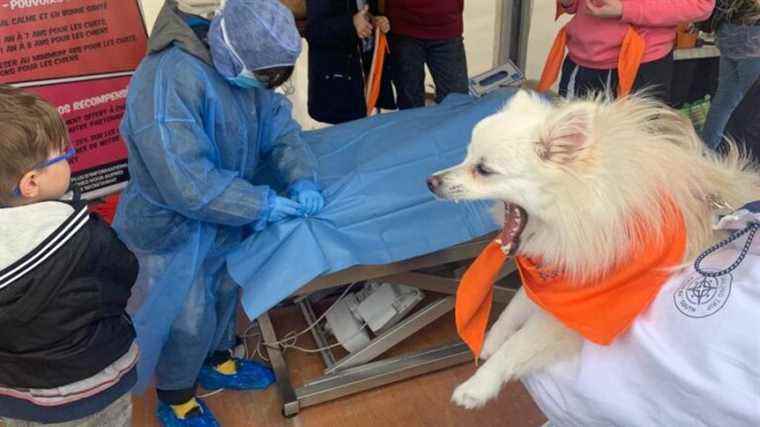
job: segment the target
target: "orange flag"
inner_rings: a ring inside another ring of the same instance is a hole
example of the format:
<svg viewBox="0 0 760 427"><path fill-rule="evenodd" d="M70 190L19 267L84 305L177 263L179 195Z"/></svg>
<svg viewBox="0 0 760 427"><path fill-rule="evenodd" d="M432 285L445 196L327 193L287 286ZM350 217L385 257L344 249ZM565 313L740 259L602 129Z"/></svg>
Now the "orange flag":
<svg viewBox="0 0 760 427"><path fill-rule="evenodd" d="M633 27L629 27L621 47L621 51L618 60L618 97L622 97L628 95L632 91L645 50L645 42L642 36L637 33Z"/></svg>
<svg viewBox="0 0 760 427"><path fill-rule="evenodd" d="M549 90L559 77L560 72L565 55L566 44L567 40L566 27L563 27L556 36L551 49L547 57L537 89L540 92L545 92Z"/></svg>
<svg viewBox="0 0 760 427"><path fill-rule="evenodd" d="M375 28L375 48L372 62L365 86L365 93L367 116L373 115L380 94L385 57L389 50L386 36L379 28Z"/></svg>

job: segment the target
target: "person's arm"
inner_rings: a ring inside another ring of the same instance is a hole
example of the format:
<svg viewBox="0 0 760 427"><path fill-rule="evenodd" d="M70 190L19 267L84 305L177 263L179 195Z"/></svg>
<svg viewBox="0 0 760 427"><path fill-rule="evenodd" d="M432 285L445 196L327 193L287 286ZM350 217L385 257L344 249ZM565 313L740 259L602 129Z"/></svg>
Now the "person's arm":
<svg viewBox="0 0 760 427"><path fill-rule="evenodd" d="M310 46L327 47L345 47L350 48L358 43L358 37L354 22L354 16L349 12L339 15L332 15L331 0L309 0L307 10L307 22L305 36Z"/></svg>
<svg viewBox="0 0 760 427"><path fill-rule="evenodd" d="M129 136L136 148L136 152L129 154L139 157L145 164L158 191L160 200L154 201L187 217L206 222L235 226L245 225L259 220L267 211L272 193L268 186L255 186L240 177L238 172L217 167L217 149L206 133L201 114L204 103L205 82L202 75L197 75L192 71L185 70L181 76L161 85L162 93L155 96L162 101L156 119L153 123ZM237 141L225 141L222 143L241 143Z"/></svg>
<svg viewBox="0 0 760 427"><path fill-rule="evenodd" d="M255 186L240 177L238 172L218 168L212 159L216 154L212 144L205 135L203 127L193 122L166 121L157 123L134 137L144 141L139 154L149 169L162 198L161 203L184 216L205 222L234 226L241 226L257 221L269 205L268 201L270 190L268 186Z"/></svg>
<svg viewBox="0 0 760 427"><path fill-rule="evenodd" d="M622 0L622 12L621 21L639 26L662 27L669 27L684 23L703 21L709 18L715 6L715 0L672 0L668 1L654 0Z"/></svg>
<svg viewBox="0 0 760 427"><path fill-rule="evenodd" d="M270 106L268 113L263 115L263 126L267 126L260 148L262 157L270 161L279 173L279 178L286 184L293 186L300 182L312 182L314 189L318 189L317 162L312 150L308 147L301 137L301 128L292 115L292 105L285 96L278 93L271 93L272 98L265 102Z"/></svg>

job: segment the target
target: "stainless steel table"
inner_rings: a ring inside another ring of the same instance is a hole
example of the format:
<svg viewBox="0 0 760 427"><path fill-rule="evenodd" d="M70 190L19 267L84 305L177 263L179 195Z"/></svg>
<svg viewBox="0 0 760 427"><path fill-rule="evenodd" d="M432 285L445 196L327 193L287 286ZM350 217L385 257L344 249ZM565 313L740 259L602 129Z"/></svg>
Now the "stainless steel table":
<svg viewBox="0 0 760 427"><path fill-rule="evenodd" d="M495 235L490 235L430 254L390 264L373 266L359 266L317 278L296 292L297 302L306 321L311 324L318 320L308 296L314 292L366 280L378 280L383 282L411 286L445 295L411 314L388 330L371 340L366 347L337 360L331 350L322 350L321 355L325 365L324 374L295 389L291 382L289 369L281 349L267 346L268 355L277 378L277 382L283 402L283 415L294 416L304 407L315 405L388 384L471 361L472 357L464 343L460 342L390 358L378 359L388 350L449 312L453 310L458 281L457 274L451 275L431 273L433 267L474 259ZM258 323L264 342L277 342L278 338L268 312L258 318ZM496 302L507 302L515 292L511 288L495 286L495 298ZM327 338L321 327L314 327L311 332L318 347L327 346ZM505 277L515 271L514 263L509 263L503 271L501 277Z"/></svg>

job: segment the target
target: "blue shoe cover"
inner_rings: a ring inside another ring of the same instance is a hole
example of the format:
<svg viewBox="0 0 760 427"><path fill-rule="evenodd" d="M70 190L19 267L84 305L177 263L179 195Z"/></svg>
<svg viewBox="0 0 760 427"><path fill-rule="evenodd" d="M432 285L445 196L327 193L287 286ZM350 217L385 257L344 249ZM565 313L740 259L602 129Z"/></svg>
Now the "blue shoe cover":
<svg viewBox="0 0 760 427"><path fill-rule="evenodd" d="M220 425L203 401L197 400L201 409L201 413L197 415L193 414L183 420L178 418L169 405L159 401L157 411L157 416L161 423L165 427L219 427Z"/></svg>
<svg viewBox="0 0 760 427"><path fill-rule="evenodd" d="M233 375L226 375L219 372L211 365L205 364L202 367L198 378L198 382L204 389L209 390L225 389L230 390L261 390L265 389L270 385L275 382L275 377L273 371L269 368L259 363L249 360L235 358L237 373Z"/></svg>

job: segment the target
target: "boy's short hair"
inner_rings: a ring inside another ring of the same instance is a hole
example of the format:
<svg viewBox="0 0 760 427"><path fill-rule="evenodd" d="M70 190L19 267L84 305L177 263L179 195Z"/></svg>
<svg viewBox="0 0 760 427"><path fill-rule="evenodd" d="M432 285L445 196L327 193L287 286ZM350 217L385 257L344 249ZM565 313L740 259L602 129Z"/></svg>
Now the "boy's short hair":
<svg viewBox="0 0 760 427"><path fill-rule="evenodd" d="M7 85L0 84L0 202L6 202L13 198L13 192L22 177L40 163L48 159L51 153L57 150L63 151L69 144L69 138L67 128L56 108L36 95Z"/></svg>

